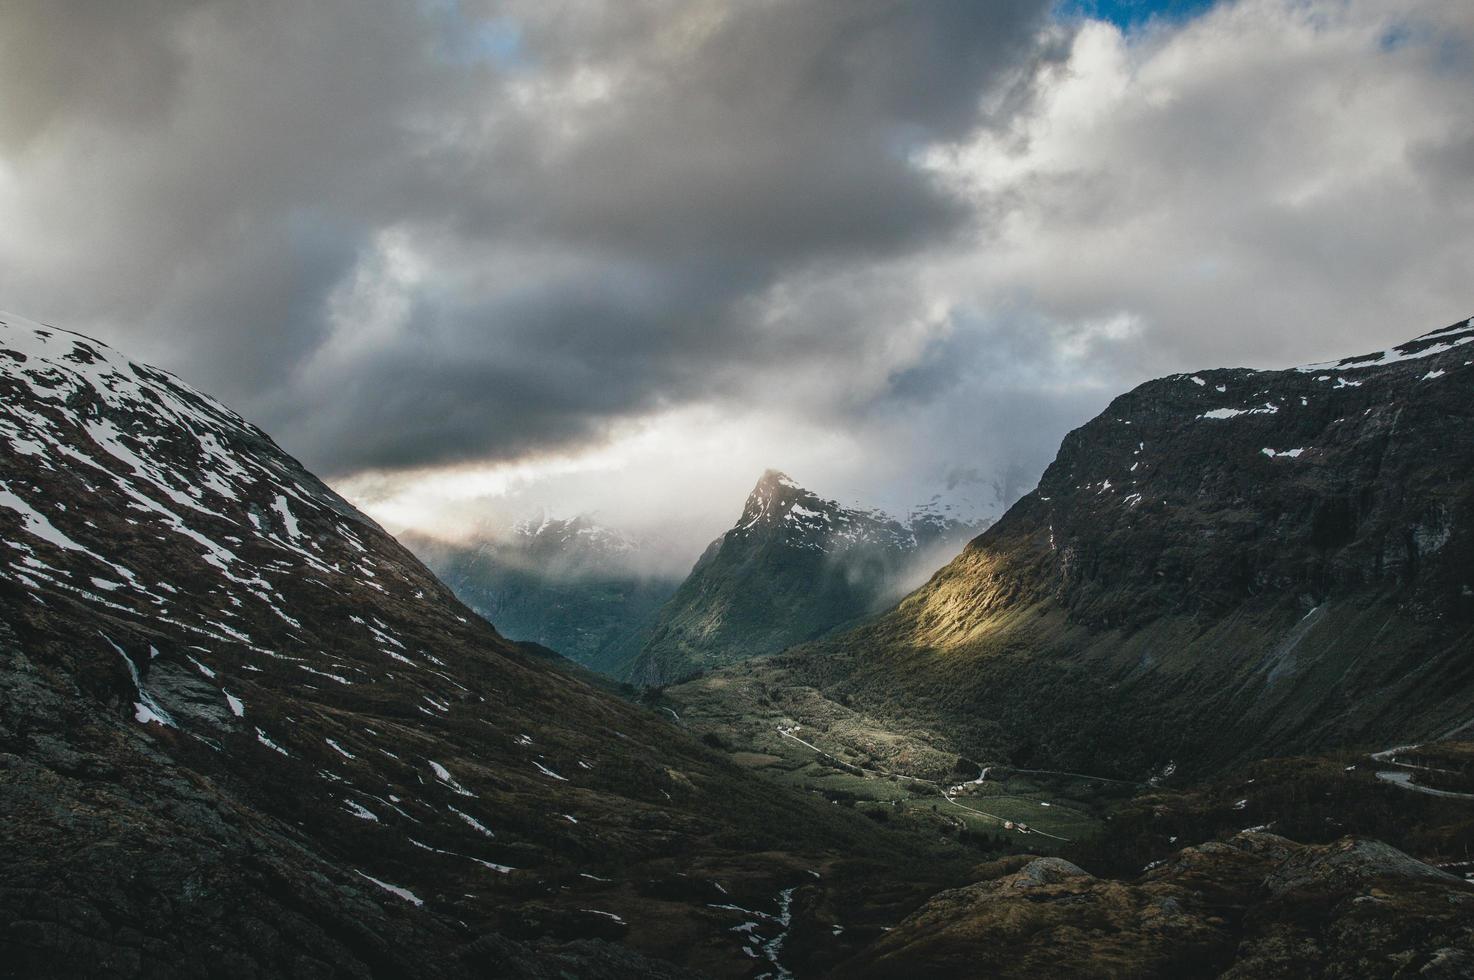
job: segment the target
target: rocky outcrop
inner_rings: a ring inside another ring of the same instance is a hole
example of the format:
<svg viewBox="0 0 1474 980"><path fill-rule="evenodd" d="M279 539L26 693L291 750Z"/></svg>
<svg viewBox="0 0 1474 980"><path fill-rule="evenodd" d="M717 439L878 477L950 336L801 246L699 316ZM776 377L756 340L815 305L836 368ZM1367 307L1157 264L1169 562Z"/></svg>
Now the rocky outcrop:
<svg viewBox="0 0 1474 980"><path fill-rule="evenodd" d="M1095 878L1069 862L1048 858L1003 863L995 877L939 895L838 972L843 976L871 978L942 973L1002 977L1302 977L1463 976L1474 959L1474 887L1378 842L1348 838L1326 846L1307 846L1265 833L1245 832L1231 839L1188 848L1131 882Z"/></svg>

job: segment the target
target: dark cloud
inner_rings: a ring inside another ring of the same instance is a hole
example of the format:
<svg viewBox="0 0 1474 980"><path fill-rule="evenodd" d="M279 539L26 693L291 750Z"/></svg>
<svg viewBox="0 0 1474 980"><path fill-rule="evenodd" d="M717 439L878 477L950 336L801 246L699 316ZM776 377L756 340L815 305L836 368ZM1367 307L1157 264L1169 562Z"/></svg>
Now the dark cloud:
<svg viewBox="0 0 1474 980"><path fill-rule="evenodd" d="M641 42L628 52L604 50L622 90L586 120L587 128L568 148L545 151L559 190L539 217L549 232L670 258L696 249L734 261L779 266L829 252L884 251L911 243L965 218L956 201L917 171L910 155L934 140L958 136L978 123L983 99L1039 54L1036 37L1045 3L990 5L957 0L916 4L860 0L846 4L728 4L721 19L689 43L669 46Z"/></svg>
<svg viewBox="0 0 1474 980"><path fill-rule="evenodd" d="M1045 47L1046 0L995 5L958 0L730 4L688 0L600 3L314 2L97 4L40 1L9 4L3 71L11 86L0 137L34 204L60 201L60 212L29 243L69 254L74 261L0 277L13 302L98 330L176 368L260 418L312 463L331 471L504 457L598 436L610 421L699 395L794 352L788 329L753 319L767 292L786 275L818 263L907 253L961 227L971 210L915 164L915 154L935 140L962 137L1026 86ZM431 271L388 287L371 280L390 261L386 241Z"/></svg>
<svg viewBox="0 0 1474 980"><path fill-rule="evenodd" d="M40 134L55 117L83 115L100 124L129 125L167 113L185 67L173 33L193 10L203 5L199 0L141 0L125 3L99 3L88 0L42 0L38 2L7 2L4 6L4 31L0 33L0 90L6 94L0 105L0 141L10 147L24 146Z"/></svg>

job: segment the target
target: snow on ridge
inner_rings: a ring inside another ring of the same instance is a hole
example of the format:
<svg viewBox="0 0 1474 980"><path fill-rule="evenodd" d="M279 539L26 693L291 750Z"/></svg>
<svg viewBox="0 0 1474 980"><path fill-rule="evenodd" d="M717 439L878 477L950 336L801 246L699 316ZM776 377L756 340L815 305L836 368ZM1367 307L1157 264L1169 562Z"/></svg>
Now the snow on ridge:
<svg viewBox="0 0 1474 980"><path fill-rule="evenodd" d="M1470 317L1467 321L1457 322L1446 327L1431 331L1423 336L1425 338L1432 337L1446 333L1456 333L1465 330L1474 330L1474 317Z"/></svg>
<svg viewBox="0 0 1474 980"><path fill-rule="evenodd" d="M0 439L33 477L0 483L0 519L18 513L21 526L2 543L32 556L32 537L72 555L65 566L49 558L47 587L70 588L66 574L84 574L104 593L128 585L134 607L106 602L90 592L77 593L120 611L138 613L142 601L148 614L163 619L177 593L160 583L149 587L120 562L135 563L132 550L120 551L115 562L93 550L104 531L46 500L52 476L64 477L62 499L71 493L101 495L120 518L147 534L188 538L178 557L211 565L236 610L243 600L256 602L294 630L303 626L283 611L278 587L267 580L305 568L326 575L372 575L361 560L333 561L322 547L328 530L360 554L366 551L344 517L351 513L291 458L275 450L261 432L228 408L163 371L133 362L104 343L0 312ZM180 626L248 644L250 637L218 620ZM247 542L267 544L284 554L273 560L245 558ZM0 575L31 574L1 564Z"/></svg>
<svg viewBox="0 0 1474 980"><path fill-rule="evenodd" d="M788 518L812 519L823 520L828 516L824 512L810 509L796 502L788 512Z"/></svg>
<svg viewBox="0 0 1474 980"><path fill-rule="evenodd" d="M555 518L545 507L539 519L514 521L510 529L512 536L525 546L533 542L546 540L555 541L561 548L592 548L612 555L640 551L640 543L619 529L600 524L595 513L580 513L571 518Z"/></svg>
<svg viewBox="0 0 1474 980"><path fill-rule="evenodd" d="M287 537L292 541L296 541L302 536L297 519L291 510L286 497L278 493L274 498L272 506L282 520Z"/></svg>
<svg viewBox="0 0 1474 980"><path fill-rule="evenodd" d="M247 491L265 489L293 542L299 535L298 521L287 503L288 496L302 503L323 505L319 488L301 486L296 465L285 456L239 457L226 447L231 438L257 444L263 434L234 411L165 371L131 361L106 344L0 312L0 349L16 356L0 356L0 374L31 391L40 413L24 405L0 405L0 436L30 455L33 449L81 463L134 493L134 500L151 510L178 508L181 514L194 512L232 524L243 524L240 518L209 504L209 494L238 507ZM79 410L70 406L70 396L81 389L92 392L94 407ZM156 446L194 457L183 465L154 450ZM68 430L80 429L103 455L96 455Z"/></svg>
<svg viewBox="0 0 1474 980"><path fill-rule="evenodd" d="M1321 371L1345 371L1384 366L1446 353L1474 341L1474 317L1469 320L1436 330L1407 342L1374 353L1343 358L1338 360L1301 366L1293 369L1302 373L1311 373Z"/></svg>
<svg viewBox="0 0 1474 980"><path fill-rule="evenodd" d="M562 776L536 760L532 760L532 764L543 774L559 781L569 781L567 778Z"/></svg>
<svg viewBox="0 0 1474 980"><path fill-rule="evenodd" d="M477 819L453 806L447 808L459 817L464 822L483 835L490 838L494 838L495 834Z"/></svg>
<svg viewBox="0 0 1474 980"><path fill-rule="evenodd" d="M160 382L200 401L206 407L239 425L248 425L244 418L210 396L162 369L137 364L107 344L78 333L42 324L8 312L0 311L0 347L8 348L56 369L86 380L108 404L123 407L126 401L143 402L153 407L198 416L198 408L181 404L178 398L167 399L164 405L149 404L142 394L145 382L157 391Z"/></svg>
<svg viewBox="0 0 1474 980"><path fill-rule="evenodd" d="M742 516L731 532L749 532L760 525L786 529L787 543L796 547L829 553L867 545L880 545L907 551L917 548L923 535L930 537L971 529L968 537L990 524L1003 510L1000 504L981 508L970 498L948 499L937 493L926 503L913 508L906 519L881 509L845 504L810 491L773 469L766 473L748 497Z"/></svg>
<svg viewBox="0 0 1474 980"><path fill-rule="evenodd" d="M257 727L255 730L257 741L268 748L284 756L289 756L287 750L283 748L272 740L261 728Z"/></svg>
<svg viewBox="0 0 1474 980"><path fill-rule="evenodd" d="M63 549L87 555L104 564L118 569L118 566L77 543L57 529L49 520L26 501L12 492L4 483L0 483L0 507L4 507L20 515L23 529L33 536ZM132 573L120 568L130 580L134 577Z"/></svg>

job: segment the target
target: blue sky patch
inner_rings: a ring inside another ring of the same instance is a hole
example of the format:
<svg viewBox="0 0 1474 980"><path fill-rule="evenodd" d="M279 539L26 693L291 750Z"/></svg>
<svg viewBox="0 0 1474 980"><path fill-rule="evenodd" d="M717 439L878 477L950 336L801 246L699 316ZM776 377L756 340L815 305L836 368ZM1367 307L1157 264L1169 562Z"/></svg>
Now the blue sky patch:
<svg viewBox="0 0 1474 980"><path fill-rule="evenodd" d="M1135 29L1154 19L1162 19L1178 22L1189 20L1203 13L1214 5L1214 0L1062 0L1057 9L1059 15L1067 17L1083 16L1110 22L1125 30Z"/></svg>

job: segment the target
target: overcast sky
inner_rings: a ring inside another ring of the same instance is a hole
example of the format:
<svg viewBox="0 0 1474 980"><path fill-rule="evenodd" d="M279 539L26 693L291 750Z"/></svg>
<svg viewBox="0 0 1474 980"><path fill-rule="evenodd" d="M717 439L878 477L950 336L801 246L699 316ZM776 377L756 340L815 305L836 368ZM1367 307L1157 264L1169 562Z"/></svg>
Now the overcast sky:
<svg viewBox="0 0 1474 980"><path fill-rule="evenodd" d="M451 534L546 503L561 515L589 509L636 531L668 522L692 549L730 523L763 467L774 466L828 495L901 509L945 487L1031 487L1063 436L1128 387L1162 373L1218 366L1281 366L1378 349L1474 312L1474 5L1464 0L1248 0L1233 2L894 0L129 0L5 0L0 18L0 307L93 335L222 397L387 524Z"/></svg>

